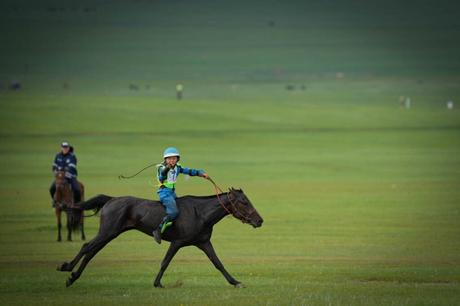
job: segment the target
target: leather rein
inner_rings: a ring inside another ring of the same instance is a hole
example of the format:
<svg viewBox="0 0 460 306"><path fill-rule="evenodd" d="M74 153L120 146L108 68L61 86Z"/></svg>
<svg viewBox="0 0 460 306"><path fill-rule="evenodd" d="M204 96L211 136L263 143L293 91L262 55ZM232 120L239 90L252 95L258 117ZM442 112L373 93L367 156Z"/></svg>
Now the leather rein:
<svg viewBox="0 0 460 306"><path fill-rule="evenodd" d="M236 203L231 199L230 194L232 193L226 193L228 201L231 205L233 212L226 207L220 197L220 194L225 194L219 186L209 177L208 179L214 186L216 193L216 195L221 206L227 213L242 221L242 223L250 223L251 219L250 217L256 210L254 209L246 215L237 210L236 205Z"/></svg>

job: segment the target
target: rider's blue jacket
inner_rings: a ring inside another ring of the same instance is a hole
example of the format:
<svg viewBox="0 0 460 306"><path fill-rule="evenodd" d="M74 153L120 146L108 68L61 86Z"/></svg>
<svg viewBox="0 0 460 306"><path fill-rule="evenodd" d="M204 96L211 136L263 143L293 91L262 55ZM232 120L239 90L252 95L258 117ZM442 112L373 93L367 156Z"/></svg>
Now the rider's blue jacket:
<svg viewBox="0 0 460 306"><path fill-rule="evenodd" d="M157 165L157 177L159 184L160 188L165 187L172 189L175 189L175 185L177 180L177 176L181 173L191 176L202 176L205 171L201 170L194 169L183 167L178 163L173 169L169 169L164 163L161 164Z"/></svg>
<svg viewBox="0 0 460 306"><path fill-rule="evenodd" d="M56 155L52 168L53 171L65 171L66 173L66 177L70 178L74 178L78 176L77 167L77 159L75 155L75 154L70 152L65 155L61 152Z"/></svg>

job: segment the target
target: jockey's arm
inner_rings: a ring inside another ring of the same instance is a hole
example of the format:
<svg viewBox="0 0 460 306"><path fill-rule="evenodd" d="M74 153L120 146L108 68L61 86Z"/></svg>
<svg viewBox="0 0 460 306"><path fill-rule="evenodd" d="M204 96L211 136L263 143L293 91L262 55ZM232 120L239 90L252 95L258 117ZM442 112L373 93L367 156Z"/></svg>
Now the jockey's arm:
<svg viewBox="0 0 460 306"><path fill-rule="evenodd" d="M161 183L162 182L167 179L167 175L170 169L170 168L163 164L161 164L158 169L158 179Z"/></svg>
<svg viewBox="0 0 460 306"><path fill-rule="evenodd" d="M57 156L56 154L52 167L52 170L55 175L58 170L57 157Z"/></svg>
<svg viewBox="0 0 460 306"><path fill-rule="evenodd" d="M189 175L190 176L198 176L207 178L208 176L204 170L200 170L189 168L187 168L179 166L179 172L185 174Z"/></svg>
<svg viewBox="0 0 460 306"><path fill-rule="evenodd" d="M76 177L77 175L77 160L75 156L73 155L71 155L66 162L66 168L65 166L66 176L71 177Z"/></svg>

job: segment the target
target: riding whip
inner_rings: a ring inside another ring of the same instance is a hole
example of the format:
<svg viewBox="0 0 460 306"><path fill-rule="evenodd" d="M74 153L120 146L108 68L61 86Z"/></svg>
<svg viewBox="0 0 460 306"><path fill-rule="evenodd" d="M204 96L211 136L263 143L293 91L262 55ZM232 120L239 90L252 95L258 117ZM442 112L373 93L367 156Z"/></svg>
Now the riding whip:
<svg viewBox="0 0 460 306"><path fill-rule="evenodd" d="M132 178L136 176L145 170L151 167L156 166L156 164L152 164L148 166L147 166L141 170L136 173L136 174L129 176L119 175L118 178L121 179L128 179Z"/></svg>

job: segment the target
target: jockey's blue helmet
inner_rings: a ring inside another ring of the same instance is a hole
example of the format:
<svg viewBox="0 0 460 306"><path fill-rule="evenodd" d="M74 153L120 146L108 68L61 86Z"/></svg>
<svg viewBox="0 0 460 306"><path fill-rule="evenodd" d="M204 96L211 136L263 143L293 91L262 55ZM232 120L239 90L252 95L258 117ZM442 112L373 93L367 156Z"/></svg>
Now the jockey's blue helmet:
<svg viewBox="0 0 460 306"><path fill-rule="evenodd" d="M180 158L180 154L178 150L176 148L172 147L167 147L169 148L166 148L164 152L163 157L164 158L175 156L178 156L176 157Z"/></svg>

